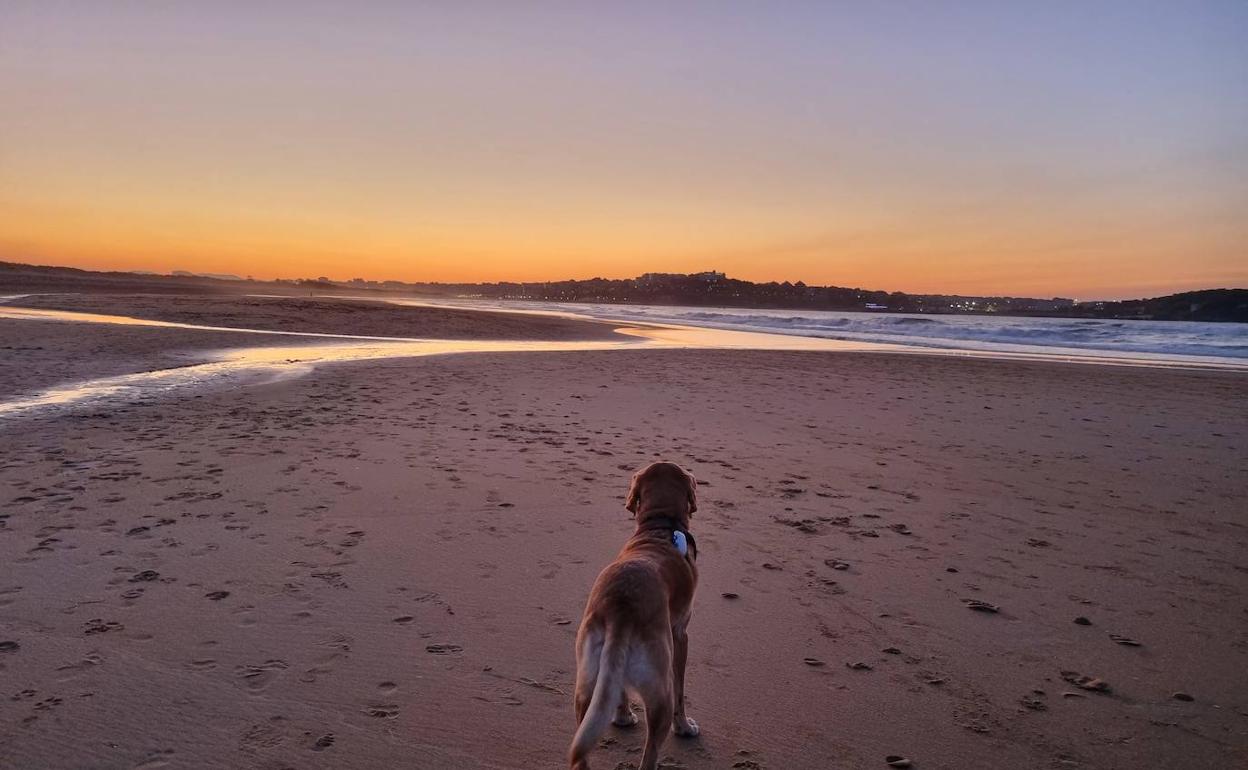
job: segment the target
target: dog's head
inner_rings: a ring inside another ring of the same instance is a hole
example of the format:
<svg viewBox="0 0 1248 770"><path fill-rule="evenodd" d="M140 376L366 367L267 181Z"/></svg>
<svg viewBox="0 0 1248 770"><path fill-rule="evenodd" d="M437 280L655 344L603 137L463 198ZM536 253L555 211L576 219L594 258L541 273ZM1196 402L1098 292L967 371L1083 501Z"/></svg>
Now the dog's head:
<svg viewBox="0 0 1248 770"><path fill-rule="evenodd" d="M696 491L696 481L692 475L672 462L656 462L636 473L632 478L626 500L626 509L635 515L639 522L652 516L670 516L685 522L697 510Z"/></svg>

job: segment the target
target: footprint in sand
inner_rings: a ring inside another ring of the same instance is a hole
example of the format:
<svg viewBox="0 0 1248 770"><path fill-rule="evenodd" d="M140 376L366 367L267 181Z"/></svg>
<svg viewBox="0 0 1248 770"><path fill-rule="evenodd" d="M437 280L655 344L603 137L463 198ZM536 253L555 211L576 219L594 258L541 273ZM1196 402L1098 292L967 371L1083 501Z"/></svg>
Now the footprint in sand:
<svg viewBox="0 0 1248 770"><path fill-rule="evenodd" d="M391 719L397 718L399 711L397 705L393 704L378 705L370 706L364 709L364 713L374 718Z"/></svg>
<svg viewBox="0 0 1248 770"><path fill-rule="evenodd" d="M326 646L344 653L350 652L354 640L350 636L338 634L328 640L319 642L322 646ZM333 653L326 659L330 660L342 657L337 653Z"/></svg>
<svg viewBox="0 0 1248 770"><path fill-rule="evenodd" d="M0 590L0 607L9 605L15 602L16 598L9 598L14 594L18 593L22 590L20 586L16 587L12 587Z"/></svg>
<svg viewBox="0 0 1248 770"><path fill-rule="evenodd" d="M281 745L285 742L286 736L280 728L271 724L257 724L252 726L239 738L238 749L243 752L250 754L254 754L261 750L271 749ZM275 720L281 720L278 716Z"/></svg>
<svg viewBox="0 0 1248 770"><path fill-rule="evenodd" d="M99 665L103 662L103 657L97 653L93 652L86 655L78 662L58 667L56 671L58 674L58 681L66 681L90 670Z"/></svg>
<svg viewBox="0 0 1248 770"><path fill-rule="evenodd" d="M235 672L244 688L253 693L262 692L268 688L280 673L289 666L283 661L274 659L258 665L244 665L236 667Z"/></svg>
<svg viewBox="0 0 1248 770"><path fill-rule="evenodd" d="M144 761L136 766L136 770L152 770L169 766L175 752L171 749L164 749L151 752L147 756Z"/></svg>
<svg viewBox="0 0 1248 770"><path fill-rule="evenodd" d="M63 699L57 696L51 696L34 704L34 710L39 711L50 711L58 707L63 703Z"/></svg>
<svg viewBox="0 0 1248 770"><path fill-rule="evenodd" d="M312 747L312 751L322 751L333 746L335 739L334 735L331 733L318 737Z"/></svg>
<svg viewBox="0 0 1248 770"><path fill-rule="evenodd" d="M105 621L101 619L91 619L84 624L84 634L91 635L123 630L124 626L120 623L115 621Z"/></svg>
<svg viewBox="0 0 1248 770"><path fill-rule="evenodd" d="M997 614L1001 609L997 606L985 601L974 599L964 599L963 602L966 607L974 611L989 614Z"/></svg>
<svg viewBox="0 0 1248 770"><path fill-rule="evenodd" d="M315 661L313 666L307 669L300 675L299 680L306 683L314 683L321 677L329 674L333 672L335 663L349 657L341 651L322 656Z"/></svg>

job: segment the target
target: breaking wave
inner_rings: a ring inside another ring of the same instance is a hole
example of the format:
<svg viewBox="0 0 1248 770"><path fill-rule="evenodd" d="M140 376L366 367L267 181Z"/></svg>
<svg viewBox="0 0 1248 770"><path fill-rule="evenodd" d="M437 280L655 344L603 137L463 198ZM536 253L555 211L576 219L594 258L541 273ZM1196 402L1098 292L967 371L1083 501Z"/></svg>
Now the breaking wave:
<svg viewBox="0 0 1248 770"><path fill-rule="evenodd" d="M479 307L492 305L507 310L535 310L571 314L603 320L657 323L941 348L1026 353L1119 355L1169 358L1177 356L1223 359L1248 359L1248 324L954 315L919 315L861 312L771 310L667 306L571 303L474 301L470 304Z"/></svg>

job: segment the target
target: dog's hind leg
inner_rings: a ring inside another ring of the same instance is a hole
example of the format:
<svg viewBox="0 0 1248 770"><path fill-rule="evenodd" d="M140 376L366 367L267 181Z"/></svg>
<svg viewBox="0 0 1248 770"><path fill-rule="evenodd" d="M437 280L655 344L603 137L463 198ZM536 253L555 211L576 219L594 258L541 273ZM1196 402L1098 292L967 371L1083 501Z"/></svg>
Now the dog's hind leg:
<svg viewBox="0 0 1248 770"><path fill-rule="evenodd" d="M670 688L663 686L645 695L647 735L639 770L657 770L659 752L666 740L671 727L673 713Z"/></svg>
<svg viewBox="0 0 1248 770"><path fill-rule="evenodd" d="M574 705L577 727L581 724L588 709L598 677L604 640L601 631L586 632L577 648L577 670L574 694Z"/></svg>
<svg viewBox="0 0 1248 770"><path fill-rule="evenodd" d="M623 694L625 671L629 650L627 639L621 639L619 632L598 630L586 634L580 649L576 689L574 697L578 720L578 727L568 754L570 767L574 770L586 770L589 766L587 757L606 728Z"/></svg>
<svg viewBox="0 0 1248 770"><path fill-rule="evenodd" d="M630 678L645 707L647 735L639 770L657 770L659 752L665 742L673 720L673 695L671 681L672 652L669 638L646 644L647 655L643 661L630 662Z"/></svg>

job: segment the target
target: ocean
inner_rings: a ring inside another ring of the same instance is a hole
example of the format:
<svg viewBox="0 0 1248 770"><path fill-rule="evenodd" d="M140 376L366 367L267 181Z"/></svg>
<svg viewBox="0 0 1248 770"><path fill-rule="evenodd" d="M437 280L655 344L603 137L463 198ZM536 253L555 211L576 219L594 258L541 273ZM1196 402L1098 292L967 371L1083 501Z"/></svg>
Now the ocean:
<svg viewBox="0 0 1248 770"><path fill-rule="evenodd" d="M474 300L438 300L424 303L509 311L553 313L600 320L664 324L903 345L923 348L1080 357L1144 359L1176 363L1244 363L1248 358L1248 324L955 315L927 315L837 311L820 311L645 305Z"/></svg>

